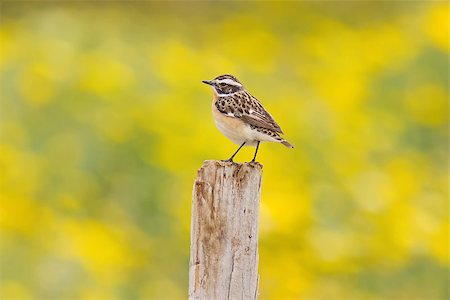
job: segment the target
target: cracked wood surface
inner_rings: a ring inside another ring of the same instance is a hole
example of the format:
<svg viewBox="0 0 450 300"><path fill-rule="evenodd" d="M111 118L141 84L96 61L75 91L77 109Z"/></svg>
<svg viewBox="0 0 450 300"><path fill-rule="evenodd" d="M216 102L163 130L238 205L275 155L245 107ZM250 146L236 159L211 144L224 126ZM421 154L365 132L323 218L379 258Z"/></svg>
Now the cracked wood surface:
<svg viewBox="0 0 450 300"><path fill-rule="evenodd" d="M199 172L194 184L192 202L191 237L189 283L189 299L256 299L258 290L258 237L259 207L262 173L262 166L258 163L246 163L242 164L217 161L205 161Z"/></svg>

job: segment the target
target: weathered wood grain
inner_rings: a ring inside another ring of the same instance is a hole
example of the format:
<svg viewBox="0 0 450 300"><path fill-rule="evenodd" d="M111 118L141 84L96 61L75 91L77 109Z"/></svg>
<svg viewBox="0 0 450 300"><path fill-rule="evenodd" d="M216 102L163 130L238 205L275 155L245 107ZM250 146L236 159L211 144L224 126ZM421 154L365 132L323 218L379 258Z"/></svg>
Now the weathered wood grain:
<svg viewBox="0 0 450 300"><path fill-rule="evenodd" d="M189 299L256 299L258 291L258 236L259 208L262 173L262 165L255 163L247 163L241 164L217 161L205 161L198 174L194 184L192 202L191 237L189 281Z"/></svg>

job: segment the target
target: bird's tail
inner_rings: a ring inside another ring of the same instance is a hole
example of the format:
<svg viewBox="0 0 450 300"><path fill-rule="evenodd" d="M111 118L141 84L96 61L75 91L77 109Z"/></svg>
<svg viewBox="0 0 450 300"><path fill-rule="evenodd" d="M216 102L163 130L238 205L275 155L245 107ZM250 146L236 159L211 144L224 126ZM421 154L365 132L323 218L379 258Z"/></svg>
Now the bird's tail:
<svg viewBox="0 0 450 300"><path fill-rule="evenodd" d="M289 148L294 148L294 146L290 144L290 143L283 139L281 142L282 144Z"/></svg>

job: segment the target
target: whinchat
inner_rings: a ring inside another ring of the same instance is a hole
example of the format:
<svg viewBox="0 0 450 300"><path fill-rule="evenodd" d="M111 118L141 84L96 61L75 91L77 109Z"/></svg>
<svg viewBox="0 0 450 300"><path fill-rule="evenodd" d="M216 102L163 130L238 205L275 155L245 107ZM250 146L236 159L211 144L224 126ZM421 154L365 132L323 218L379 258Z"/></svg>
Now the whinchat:
<svg viewBox="0 0 450 300"><path fill-rule="evenodd" d="M212 112L216 125L221 132L234 143L241 145L229 159L224 161L232 162L234 157L244 145L257 147L253 158L251 162L255 162L260 142L265 141L281 143L287 147L294 148L290 143L279 135L283 133L280 127L273 118L256 98L250 94L238 80L232 75L227 74L219 76L212 80L205 80L201 82L212 86L214 93L212 104Z"/></svg>

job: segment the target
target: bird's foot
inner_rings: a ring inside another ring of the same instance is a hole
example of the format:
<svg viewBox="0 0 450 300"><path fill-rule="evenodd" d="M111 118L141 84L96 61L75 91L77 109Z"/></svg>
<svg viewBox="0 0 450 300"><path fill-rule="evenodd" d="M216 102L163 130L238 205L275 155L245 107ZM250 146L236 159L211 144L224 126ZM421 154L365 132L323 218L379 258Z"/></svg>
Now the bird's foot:
<svg viewBox="0 0 450 300"><path fill-rule="evenodd" d="M223 162L230 162L234 163L233 159L231 158L224 160L220 160Z"/></svg>

